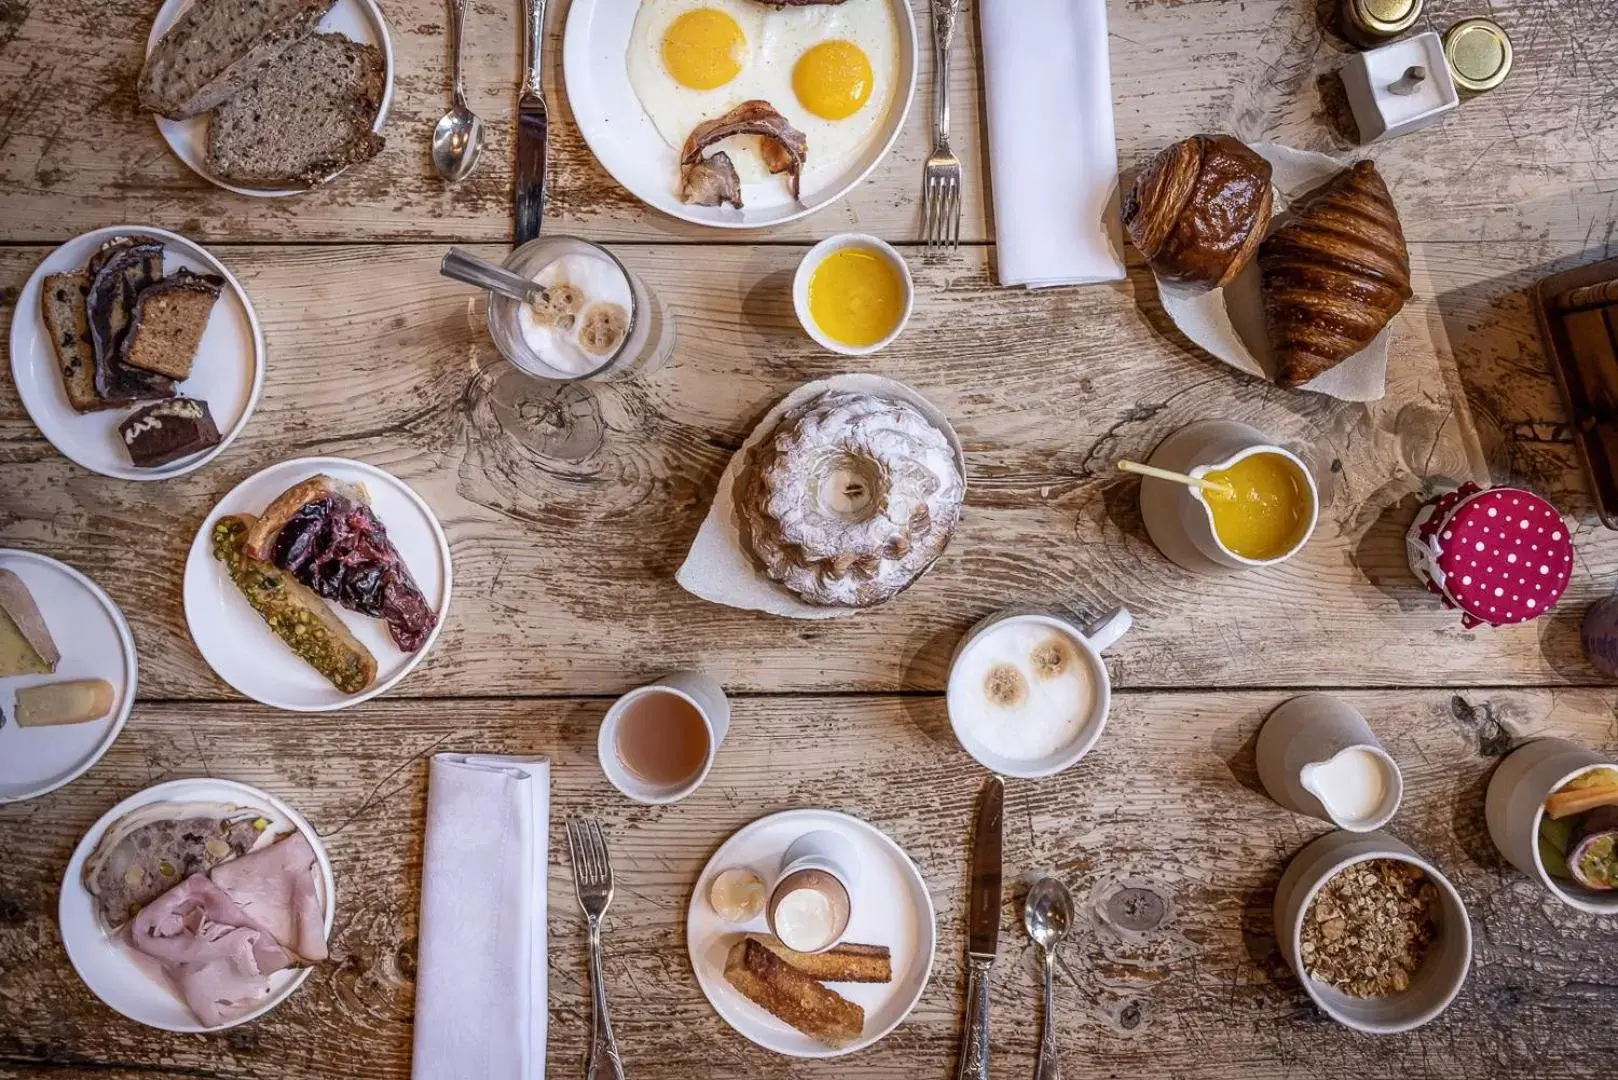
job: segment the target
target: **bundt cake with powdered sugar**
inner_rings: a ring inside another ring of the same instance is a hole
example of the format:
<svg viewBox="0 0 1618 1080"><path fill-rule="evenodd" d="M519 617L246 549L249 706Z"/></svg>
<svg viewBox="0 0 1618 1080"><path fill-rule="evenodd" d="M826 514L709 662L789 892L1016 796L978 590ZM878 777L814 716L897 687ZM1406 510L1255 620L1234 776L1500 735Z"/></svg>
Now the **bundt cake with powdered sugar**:
<svg viewBox="0 0 1618 1080"><path fill-rule="evenodd" d="M742 539L769 577L808 603L825 606L864 607L885 602L916 580L943 552L959 522L965 486L950 439L915 406L903 400L864 393L829 390L783 414L771 433L755 443L736 483Z"/></svg>

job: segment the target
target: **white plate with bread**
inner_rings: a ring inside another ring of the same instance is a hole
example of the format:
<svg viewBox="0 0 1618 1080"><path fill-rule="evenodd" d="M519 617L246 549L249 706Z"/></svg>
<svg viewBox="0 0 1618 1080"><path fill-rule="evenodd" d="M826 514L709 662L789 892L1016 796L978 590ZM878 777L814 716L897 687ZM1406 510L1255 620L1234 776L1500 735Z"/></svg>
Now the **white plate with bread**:
<svg viewBox="0 0 1618 1080"><path fill-rule="evenodd" d="M33 422L58 451L86 469L117 479L166 480L201 468L228 447L246 425L258 401L264 379L265 343L255 312L238 280L208 250L172 232L144 226L116 226L88 232L60 246L40 263L19 294L11 332L12 374L20 397ZM158 413L194 409L197 416L162 416Z"/></svg>
<svg viewBox="0 0 1618 1080"><path fill-rule="evenodd" d="M600 163L625 190L656 210L699 225L735 229L769 227L796 220L836 202L869 176L898 139L913 100L917 73L915 23L908 0L846 0L836 5L773 6L748 0L716 0L704 5L632 0L572 0L564 33L562 65L569 105L581 134ZM695 127L728 116L744 102L766 101L806 148L787 175L769 173L758 136L740 133L703 146L704 162L723 160L741 205L687 198L682 158ZM735 71L671 69L667 56L702 54L703 35L731 34ZM789 174L801 180L794 194ZM681 26L696 32L682 40Z"/></svg>
<svg viewBox="0 0 1618 1080"><path fill-rule="evenodd" d="M220 678L244 695L266 705L296 711L327 711L348 707L386 692L415 668L433 647L448 613L452 580L450 550L440 524L424 500L403 481L367 463L341 458L302 458L276 464L247 479L222 498L199 528L186 561L183 591L187 625L199 651Z"/></svg>
<svg viewBox="0 0 1618 1080"><path fill-rule="evenodd" d="M887 834L850 815L823 809L800 809L771 814L741 828L721 845L700 874L687 911L688 951L699 986L721 1018L746 1039L781 1054L799 1058L831 1058L859 1051L884 1038L910 1014L924 991L931 972L936 943L935 913L925 879L907 854ZM736 922L721 915L712 898L714 880L728 870L751 871L767 892L780 872L782 856L794 841L820 830L830 830L847 841L849 854L857 863L858 884L851 890L846 929L835 949L809 955L791 953L770 934L763 913ZM763 999L790 1016L784 1017L758 1001Z"/></svg>
<svg viewBox="0 0 1618 1080"><path fill-rule="evenodd" d="M106 593L79 571L46 556L15 549L0 549L0 707L6 719L0 727L0 803L29 799L57 789L86 772L115 741L130 712L137 691L136 647L124 617Z"/></svg>
<svg viewBox="0 0 1618 1080"><path fill-rule="evenodd" d="M394 89L394 54L387 20L373 0L166 0L154 19L146 47L147 59L137 90L141 105L153 113L160 133L175 155L198 175L221 188L252 197L281 197L304 193L380 153ZM228 35L226 43L212 44L213 39Z"/></svg>

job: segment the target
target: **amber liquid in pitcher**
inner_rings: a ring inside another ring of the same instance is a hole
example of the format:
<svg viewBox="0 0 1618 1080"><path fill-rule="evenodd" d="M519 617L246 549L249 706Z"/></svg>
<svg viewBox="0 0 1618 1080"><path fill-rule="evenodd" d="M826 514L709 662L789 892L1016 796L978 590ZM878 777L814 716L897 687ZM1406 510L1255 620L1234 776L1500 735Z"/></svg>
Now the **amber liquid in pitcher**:
<svg viewBox="0 0 1618 1080"><path fill-rule="evenodd" d="M700 711L682 696L671 692L652 690L637 697L626 706L618 721L616 737L616 751L621 762L637 778L649 784L661 786L677 786L693 780L701 771L708 755L710 735Z"/></svg>

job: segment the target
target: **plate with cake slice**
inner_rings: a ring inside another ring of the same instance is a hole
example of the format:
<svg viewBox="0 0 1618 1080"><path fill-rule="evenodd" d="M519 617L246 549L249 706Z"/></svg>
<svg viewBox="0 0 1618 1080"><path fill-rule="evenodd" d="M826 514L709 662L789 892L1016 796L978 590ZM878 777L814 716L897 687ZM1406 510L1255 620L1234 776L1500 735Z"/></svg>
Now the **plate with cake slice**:
<svg viewBox="0 0 1618 1080"><path fill-rule="evenodd" d="M282 462L247 479L222 498L197 531L184 572L184 608L192 639L217 675L241 693L264 704L295 711L328 711L354 705L389 690L415 668L433 647L448 611L452 576L449 546L438 520L424 500L403 481L369 464L342 458L305 458Z"/></svg>
<svg viewBox="0 0 1618 1080"><path fill-rule="evenodd" d="M263 384L265 344L256 315L239 281L208 251L175 233L143 226L117 226L89 232L60 246L41 262L19 295L11 333L12 373L21 399L35 425L62 454L89 470L120 479L153 480L172 478L200 468L224 450L244 428L258 400Z"/></svg>
<svg viewBox="0 0 1618 1080"><path fill-rule="evenodd" d="M125 618L110 597L85 575L58 560L23 550L0 549L0 712L0 803L24 800L48 793L76 779L98 761L118 736L130 712L136 692L137 662L135 645Z"/></svg>
<svg viewBox="0 0 1618 1080"><path fill-rule="evenodd" d="M326 183L350 167L370 160L382 150L384 129L392 102L394 61L390 30L376 0L166 0L153 21L137 92L140 105L154 114L161 136L185 165L217 186L249 197L294 196Z"/></svg>
<svg viewBox="0 0 1618 1080"><path fill-rule="evenodd" d="M700 874L687 911L688 952L699 986L720 1017L746 1039L783 1055L800 1058L828 1058L856 1052L882 1040L908 1016L922 996L930 976L936 945L935 913L927 884L913 861L888 834L849 814L823 809L799 809L770 814L741 828L721 845ZM793 889L781 875L783 857L794 842L819 833L836 834L842 872L852 875L832 944L809 953L793 950L771 932L772 925L792 940L773 895Z"/></svg>

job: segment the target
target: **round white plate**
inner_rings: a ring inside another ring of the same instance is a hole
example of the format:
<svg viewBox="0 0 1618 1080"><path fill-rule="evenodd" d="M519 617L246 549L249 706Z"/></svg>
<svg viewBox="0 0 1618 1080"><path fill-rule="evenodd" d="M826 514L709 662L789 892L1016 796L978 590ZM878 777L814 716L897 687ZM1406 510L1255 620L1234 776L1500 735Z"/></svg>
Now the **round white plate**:
<svg viewBox="0 0 1618 1080"><path fill-rule="evenodd" d="M184 572L184 608L190 634L213 671L240 693L264 704L294 711L329 711L357 704L387 691L413 670L432 649L447 617L451 592L451 558L446 538L432 510L408 485L381 469L350 459L317 457L291 460L269 467L242 482L219 501L199 528L190 550ZM285 489L321 472L346 482L365 484L374 510L439 621L419 651L403 654L389 636L385 622L348 610L335 603L328 604L376 658L379 672L373 685L356 694L344 694L291 651L251 607L212 552L211 527L222 516L239 513L260 514Z"/></svg>
<svg viewBox="0 0 1618 1080"><path fill-rule="evenodd" d="M394 88L394 58L392 40L386 19L374 0L339 0L318 25L319 32L341 33L357 43L372 45L382 50L385 66L385 87L373 130L380 135L384 129L392 103ZM313 189L303 186L258 189L233 185L211 174L206 167L206 156L209 113L181 121L153 116L163 139L182 162L200 176L219 187L246 196L268 198L296 195ZM147 55L193 0L165 0L154 19L146 47Z"/></svg>
<svg viewBox="0 0 1618 1080"><path fill-rule="evenodd" d="M195 1033L223 1030L256 1019L278 1006L310 976L312 967L285 969L270 976L271 994L259 1007L230 1022L216 1027L205 1027L167 983L159 967L145 963L131 948L110 936L96 914L94 899L82 883L83 866L110 825L135 809L157 802L221 802L270 811L291 822L308 839L320 866L321 900L325 908L324 927L328 940L334 921L335 880L328 855L317 833L301 815L273 795L234 781L204 777L169 781L138 792L114 806L92 826L76 848L65 871L59 901L59 926L64 946L79 977L106 1005L133 1021L169 1031Z"/></svg>
<svg viewBox="0 0 1618 1080"><path fill-rule="evenodd" d="M621 186L650 206L671 216L702 225L735 229L768 227L796 220L837 201L868 176L890 150L904 124L914 98L917 68L916 26L907 0L888 0L897 22L899 46L894 92L885 117L865 151L840 172L804 180L801 204L792 200L786 179L774 175L768 183L744 185L744 208L690 206L679 201L679 153L660 136L631 86L625 57L641 0L573 0L567 17L563 46L563 72L568 101L579 129L596 158Z"/></svg>
<svg viewBox="0 0 1618 1080"><path fill-rule="evenodd" d="M0 567L17 575L30 592L62 657L54 675L21 675L0 679L0 706L8 717L0 730L0 803L24 800L50 792L76 779L97 762L118 736L132 708L137 684L137 656L134 642L124 616L106 593L80 572L54 559L22 550L0 548ZM24 729L15 723L15 691L23 686L83 678L104 678L115 688L114 708L105 719L80 724Z"/></svg>
<svg viewBox="0 0 1618 1080"><path fill-rule="evenodd" d="M258 402L264 378L265 344L256 314L240 282L208 250L174 233L149 226L128 225L97 229L62 244L39 264L18 297L10 338L13 379L23 404L38 429L65 457L92 471L119 479L146 481L174 478L202 467L226 449L246 425ZM41 305L42 280L48 275L79 270L111 238L133 234L159 238L165 243L164 274L184 269L221 276L227 283L213 309L197 351L191 375L178 386L181 395L207 401L222 439L217 446L155 469L136 468L119 436L118 423L137 407L150 403L80 414L69 403Z"/></svg>
<svg viewBox="0 0 1618 1080"><path fill-rule="evenodd" d="M876 1043L900 1024L919 1001L930 975L936 943L935 913L925 880L905 852L887 834L852 816L831 810L803 809L770 814L740 829L721 846L702 871L688 907L687 930L689 954L700 987L716 1011L737 1032L754 1043L789 1057L828 1058L852 1053ZM797 1031L742 996L723 976L729 947L748 933L769 934L763 916L743 925L727 923L713 910L707 898L712 879L728 868L749 867L769 886L778 873L781 855L796 838L817 828L834 830L853 842L861 865L846 942L888 946L892 957L893 981L886 984L827 984L831 989L866 1009L865 1030L858 1042L835 1050Z"/></svg>

